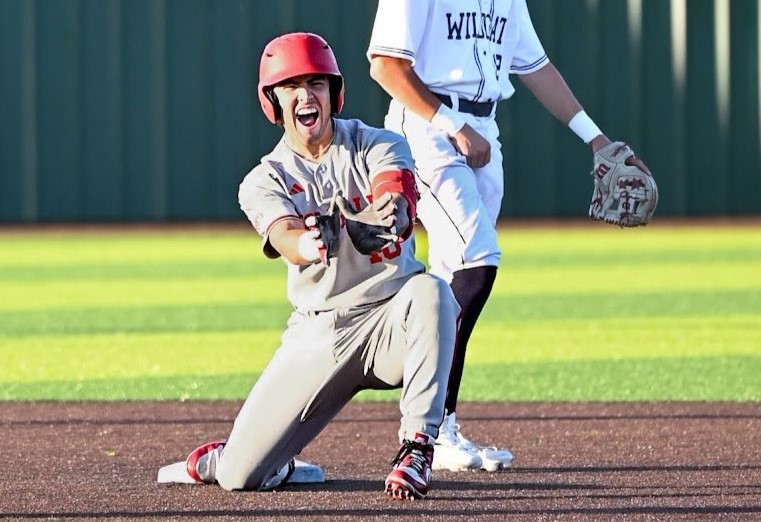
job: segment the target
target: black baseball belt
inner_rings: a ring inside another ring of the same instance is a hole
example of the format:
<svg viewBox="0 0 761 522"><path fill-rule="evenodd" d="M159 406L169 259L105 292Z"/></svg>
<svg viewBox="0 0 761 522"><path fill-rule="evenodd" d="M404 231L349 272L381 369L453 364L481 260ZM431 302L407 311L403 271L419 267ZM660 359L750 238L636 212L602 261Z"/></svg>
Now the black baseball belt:
<svg viewBox="0 0 761 522"><path fill-rule="evenodd" d="M477 117L483 117L490 116L496 102L476 102L461 98L458 98L458 112L468 113ZM452 109L452 101L449 95L433 93L440 101L448 107Z"/></svg>

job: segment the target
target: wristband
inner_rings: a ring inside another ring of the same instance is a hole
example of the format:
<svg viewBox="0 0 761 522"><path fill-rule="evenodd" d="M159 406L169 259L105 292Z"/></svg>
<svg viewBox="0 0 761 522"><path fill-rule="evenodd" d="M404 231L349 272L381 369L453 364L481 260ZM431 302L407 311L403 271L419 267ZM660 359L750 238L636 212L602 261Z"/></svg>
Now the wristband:
<svg viewBox="0 0 761 522"><path fill-rule="evenodd" d="M575 115L568 123L569 128L586 143L588 143L598 136L602 134L601 130L587 114L582 110Z"/></svg>
<svg viewBox="0 0 761 522"><path fill-rule="evenodd" d="M457 113L442 103L431 119L430 123L439 130L453 136L466 124L465 120Z"/></svg>

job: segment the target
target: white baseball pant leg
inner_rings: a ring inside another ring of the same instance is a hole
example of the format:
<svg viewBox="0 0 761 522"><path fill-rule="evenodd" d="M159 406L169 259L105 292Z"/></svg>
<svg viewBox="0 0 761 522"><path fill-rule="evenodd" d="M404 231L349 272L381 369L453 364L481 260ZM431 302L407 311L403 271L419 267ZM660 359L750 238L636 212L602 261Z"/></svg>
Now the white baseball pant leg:
<svg viewBox="0 0 761 522"><path fill-rule="evenodd" d="M491 158L488 164L474 171L466 163L464 157L456 151L448 135L434 128L426 121L392 100L386 120L386 127L406 137L416 162L418 188L422 196L416 210L429 236L429 264L433 273L450 282L454 271L482 266L498 266L501 256L495 228L504 192L503 161L498 127L493 117L478 117L461 113L466 122L485 137L491 143Z"/></svg>

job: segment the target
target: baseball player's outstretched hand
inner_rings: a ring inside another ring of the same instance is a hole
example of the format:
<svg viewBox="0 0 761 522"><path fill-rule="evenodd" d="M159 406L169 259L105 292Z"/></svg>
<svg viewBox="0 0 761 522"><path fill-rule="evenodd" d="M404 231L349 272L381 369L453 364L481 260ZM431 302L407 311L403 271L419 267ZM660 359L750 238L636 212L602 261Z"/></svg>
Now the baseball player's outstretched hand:
<svg viewBox="0 0 761 522"><path fill-rule="evenodd" d="M386 193L360 212L355 211L345 199L340 196L335 199L336 204L345 218L347 233L358 252L367 255L376 252L393 243L399 241L398 230L405 230L409 225L406 213L406 208L400 209L395 202L392 193ZM403 213L405 224L398 218Z"/></svg>
<svg viewBox="0 0 761 522"><path fill-rule="evenodd" d="M335 203L345 217L362 223L367 225L380 226L390 228L396 223L396 206L393 202L393 195L390 193L386 193L360 212L356 212L346 200L340 196L336 198Z"/></svg>
<svg viewBox="0 0 761 522"><path fill-rule="evenodd" d="M465 156L467 165L473 168L481 168L490 162L491 146L488 140L466 123L452 138L453 144L457 151L461 154Z"/></svg>
<svg viewBox="0 0 761 522"><path fill-rule="evenodd" d="M309 216L305 219L304 223L308 230L300 236L298 246L299 252L306 261L313 262L319 260L325 266L330 266L330 258L335 257L339 248L340 220L340 215L335 209L332 203L328 214L319 216L313 215Z"/></svg>

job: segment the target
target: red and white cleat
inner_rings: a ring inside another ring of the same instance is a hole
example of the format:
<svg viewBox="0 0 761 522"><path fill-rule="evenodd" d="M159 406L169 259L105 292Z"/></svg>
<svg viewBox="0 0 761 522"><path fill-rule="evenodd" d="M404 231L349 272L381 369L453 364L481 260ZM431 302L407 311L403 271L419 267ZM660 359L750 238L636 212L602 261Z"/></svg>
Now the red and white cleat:
<svg viewBox="0 0 761 522"><path fill-rule="evenodd" d="M204 444L191 452L186 459L186 467L187 473L195 482L212 484L216 482L215 474L217 463L226 445L226 441L217 441Z"/></svg>
<svg viewBox="0 0 761 522"><path fill-rule="evenodd" d="M405 500L423 499L427 495L432 476L431 470L434 452L433 439L426 434L416 433L414 440L404 440L397 455L392 463L394 467L385 480L385 490L386 494L396 499Z"/></svg>

